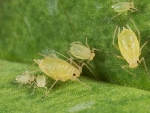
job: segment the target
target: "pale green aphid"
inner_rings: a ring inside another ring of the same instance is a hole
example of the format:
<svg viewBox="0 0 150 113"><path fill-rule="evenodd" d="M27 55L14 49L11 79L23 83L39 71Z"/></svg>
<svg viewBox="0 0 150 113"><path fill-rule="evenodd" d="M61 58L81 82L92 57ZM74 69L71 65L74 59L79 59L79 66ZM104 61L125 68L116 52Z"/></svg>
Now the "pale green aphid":
<svg viewBox="0 0 150 113"><path fill-rule="evenodd" d="M146 45L147 42L145 43L140 47L140 33L137 28L132 19L131 21L133 24L138 33L138 39L137 36L135 34L127 24L127 28L123 27L123 29L120 33L120 28L116 27L113 38L113 45L119 49L123 57L119 56L114 54L115 56L119 58L124 59L128 62L128 65L122 66L123 69L133 75L135 74L133 74L124 68L130 67L128 68L135 68L139 65L137 64L140 63L143 61L145 69L148 75L148 70L143 56L140 60L139 57L140 57L142 48ZM118 46L114 43L116 32L118 28Z"/></svg>
<svg viewBox="0 0 150 113"><path fill-rule="evenodd" d="M73 56L78 59L83 60L87 60L89 63L92 59L93 61L93 59L95 55L94 50L97 50L95 48L91 49L90 48L88 44L87 43L87 38L86 40L86 46L84 45L80 42L74 42L70 44L71 46L69 51L71 54Z"/></svg>
<svg viewBox="0 0 150 113"><path fill-rule="evenodd" d="M52 88L59 80L64 82L70 79L71 80L76 80L78 81L87 87L87 86L80 81L79 81L78 77L79 77L82 71L82 68L79 66L74 62L71 63L73 64L68 63L68 62L57 57L53 57L51 56L55 56L57 55L53 55L45 56L43 54L44 58L42 59L34 60L38 65L40 70L45 74L50 77L54 79L55 81L52 85L50 89L49 90L46 95L47 95ZM65 56L55 51L55 53L56 53L66 58Z"/></svg>
<svg viewBox="0 0 150 113"><path fill-rule="evenodd" d="M33 92L30 94L34 94L34 92L35 88L41 87L39 88L45 88L47 92L47 87L46 86L47 82L46 81L46 77L43 75L38 75L35 79L35 81L34 81L36 85L37 86L34 86Z"/></svg>
<svg viewBox="0 0 150 113"><path fill-rule="evenodd" d="M93 51L98 49L92 48L91 50L87 42L87 37L86 39L86 45L84 45L80 42L74 42L70 44L71 46L69 51L71 55L75 58L82 61L79 62L82 62L81 67L83 67L85 65L93 75L95 75L92 71L87 65L85 62L84 64L84 60L87 60L87 64L88 63L92 60L93 60L94 56L95 58L95 52Z"/></svg>
<svg viewBox="0 0 150 113"><path fill-rule="evenodd" d="M134 3L132 2L117 2L119 3L114 3L116 4L112 5L112 7L116 13L117 12L119 13L111 18L112 19L118 16L123 13L127 14L127 10L128 12L129 10L133 12L133 11L137 10L135 11L139 11L134 7Z"/></svg>
<svg viewBox="0 0 150 113"><path fill-rule="evenodd" d="M27 71L24 73L19 75L15 78L16 82L20 83L20 84L19 88L22 84L31 84L34 80L35 78L36 77Z"/></svg>

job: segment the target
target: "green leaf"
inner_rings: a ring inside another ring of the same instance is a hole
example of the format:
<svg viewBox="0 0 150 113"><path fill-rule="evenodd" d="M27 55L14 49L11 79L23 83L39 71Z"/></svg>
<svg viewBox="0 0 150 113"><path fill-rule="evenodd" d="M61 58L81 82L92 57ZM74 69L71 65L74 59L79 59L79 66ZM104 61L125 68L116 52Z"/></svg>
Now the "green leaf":
<svg viewBox="0 0 150 113"><path fill-rule="evenodd" d="M100 82L84 77L80 77L80 80L86 84L87 85L91 87L91 90L88 89L81 84L76 81L74 81L58 82L51 91L49 95L43 99L44 98L42 98L45 93L45 89L39 88L36 89L34 95L31 95L33 88L33 87L29 88L28 85L22 85L19 89L18 87L20 84L14 82L15 78L19 74L26 70L24 69L30 67L29 65L1 60L0 61L0 65L1 63L0 70L0 84L1 82L0 89L1 93L0 94L0 101L1 99L0 108L0 112L4 113L13 112L13 113L22 112L26 113L27 112L33 113L37 112L39 113L44 112L46 113L51 112L60 113L65 112L92 113L90 112L96 113L98 112L107 113L113 112L118 113L122 112L122 113L126 112L141 113L148 113L149 111L150 103L149 105L150 99L150 92L133 88L126 87ZM38 67L33 67L36 68Z"/></svg>
<svg viewBox="0 0 150 113"><path fill-rule="evenodd" d="M0 110L7 110L3 112L18 111L30 112L30 106L34 112L38 112L38 110L49 111L49 110L59 112L62 110L64 112L84 112L99 112L110 112L112 111L117 112L121 111L126 112L143 112L149 108L149 98L150 85L150 80L146 74L144 66L142 63L135 69L127 69L135 75L135 77L124 71L120 66L127 65L126 61L117 58L109 53L110 52L119 55L121 55L119 51L111 43L116 25L119 25L121 28L127 24L137 33L129 19L132 18L137 26L141 34L141 45L145 43L149 38L149 5L146 0L139 1L135 1L135 6L140 12L128 12L128 16L123 14L112 20L110 18L117 14L111 7L112 3L111 0L107 1L93 0L43 0L0 0L0 51L0 58L6 60L23 63L25 64L18 64L13 62L1 61L0 63L1 75L1 94L2 105ZM46 53L46 47L53 49L69 57L68 52L71 42L79 41L85 44L86 37L88 39L88 43L91 48L96 48L103 51L96 51L96 57L89 63L93 66L90 66L91 70L98 76L101 81L96 80L90 72L85 68L83 68L83 76L81 80L92 87L92 91L89 91L81 85L75 82L58 83L47 98L43 101L40 97L44 94L44 90L38 89L36 94L32 96L29 94L33 91L25 86L17 90L18 86L12 82L18 74L25 72L26 68L30 70L36 67L26 65L26 63L33 64L32 58L40 58L36 52ZM140 58L144 57L149 71L150 67L150 55L149 42L142 50ZM129 86L127 87L121 87L123 86ZM88 108L87 106L92 106ZM117 37L116 42L117 44Z"/></svg>

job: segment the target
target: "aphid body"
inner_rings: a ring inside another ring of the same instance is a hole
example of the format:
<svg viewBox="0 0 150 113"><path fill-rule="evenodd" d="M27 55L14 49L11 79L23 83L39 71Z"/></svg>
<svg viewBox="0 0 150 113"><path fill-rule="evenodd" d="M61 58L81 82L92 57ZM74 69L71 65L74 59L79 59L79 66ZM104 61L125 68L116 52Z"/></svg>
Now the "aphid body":
<svg viewBox="0 0 150 113"><path fill-rule="evenodd" d="M40 60L35 60L35 61L38 65L41 71L45 73L46 75L51 77L57 81L59 80L64 81L68 80L69 79L73 80L78 77L80 76L81 70L80 68L76 66L77 67L75 67L67 62L63 60L58 58L53 58L48 56Z"/></svg>
<svg viewBox="0 0 150 113"><path fill-rule="evenodd" d="M31 93L33 96L35 88L42 87L40 88L45 88L47 92L47 90L46 83L47 85L46 81L46 77L43 75L44 76L38 75L35 80L37 81L34 81L36 85L36 87L35 85L32 93Z"/></svg>
<svg viewBox="0 0 150 113"><path fill-rule="evenodd" d="M90 50L89 46L85 46L81 43L77 42L75 42L71 44L70 51L69 52L75 57L82 60L86 60L90 61L93 60L93 59L95 55L94 50L92 50L94 49Z"/></svg>
<svg viewBox="0 0 150 113"><path fill-rule="evenodd" d="M126 12L126 11L134 9L134 3L132 2L119 2L115 4L111 7L114 8L115 13L116 12L120 12L118 13L122 12Z"/></svg>
<svg viewBox="0 0 150 113"><path fill-rule="evenodd" d="M134 10L139 11L134 7L134 3L132 2L119 2L115 4L111 7L113 8L115 12L118 12L118 15L115 15L115 16L110 19L112 19L125 12L127 14L128 9L129 10L133 12Z"/></svg>
<svg viewBox="0 0 150 113"><path fill-rule="evenodd" d="M118 35L118 45L121 53L124 58L128 63L130 68L134 68L138 66L139 57L141 53L139 42L135 34L132 30L128 29L127 29L123 27L123 31Z"/></svg>
<svg viewBox="0 0 150 113"><path fill-rule="evenodd" d="M23 84L31 84L31 82L33 82L35 77L33 76L35 75L30 75L27 70L24 74L21 74L17 76L15 80L16 80L16 82Z"/></svg>
<svg viewBox="0 0 150 113"><path fill-rule="evenodd" d="M39 87L47 87L45 86L46 84L46 77L44 76L38 75L35 80L37 81L35 82L38 88Z"/></svg>
<svg viewBox="0 0 150 113"><path fill-rule="evenodd" d="M127 24L127 28L123 27L122 33L121 31L120 33L120 28L119 28L116 27L113 39L113 45L118 46L116 45L115 45L114 41L116 32L118 28L118 42L119 49L123 57L123 58L119 56L114 54L116 56L119 58L125 59L128 63L128 65L122 66L123 69L127 68L125 67L135 68L139 65L138 64L142 62L143 61L145 69L148 75L148 72L147 67L143 56L140 60L139 57L140 57L142 48L146 45L147 42L145 43L140 47L140 33L137 28L133 21L134 20L131 20L138 33L138 38L135 34ZM133 75L133 74L126 70L128 72Z"/></svg>

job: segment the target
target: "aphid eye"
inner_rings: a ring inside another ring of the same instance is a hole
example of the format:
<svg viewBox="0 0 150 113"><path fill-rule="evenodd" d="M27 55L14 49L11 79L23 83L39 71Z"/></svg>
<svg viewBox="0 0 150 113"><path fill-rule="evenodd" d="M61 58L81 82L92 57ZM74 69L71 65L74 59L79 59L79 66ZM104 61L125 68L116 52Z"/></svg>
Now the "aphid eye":
<svg viewBox="0 0 150 113"><path fill-rule="evenodd" d="M73 75L74 76L76 76L75 72Z"/></svg>
<svg viewBox="0 0 150 113"><path fill-rule="evenodd" d="M136 62L139 63L139 61Z"/></svg>

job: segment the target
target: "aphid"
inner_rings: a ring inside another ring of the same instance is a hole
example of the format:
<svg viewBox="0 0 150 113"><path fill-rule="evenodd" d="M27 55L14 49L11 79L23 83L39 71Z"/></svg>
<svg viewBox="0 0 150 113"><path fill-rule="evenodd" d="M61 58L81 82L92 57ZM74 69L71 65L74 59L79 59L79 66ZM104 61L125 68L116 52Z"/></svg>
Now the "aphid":
<svg viewBox="0 0 150 113"><path fill-rule="evenodd" d="M34 75L29 75L31 74L27 71L24 73L19 75L15 78L16 82L20 83L20 84L19 88L22 84L31 84L34 80L35 76L34 78Z"/></svg>
<svg viewBox="0 0 150 113"><path fill-rule="evenodd" d="M90 51L90 48L88 44L87 43L87 38L86 40L86 46L84 45L80 42L74 42L70 44L71 46L69 51L71 54L73 56L78 59L84 60L88 60L86 61L89 62L92 60L93 60L93 59L95 55L94 50L97 50L94 48L93 47Z"/></svg>
<svg viewBox="0 0 150 113"><path fill-rule="evenodd" d="M61 60L63 59L47 56L46 56L42 59L34 60L38 65L40 70L48 76L53 77L51 78L55 79L55 81L51 87L48 92L50 91L57 81L60 81L58 80L65 82L65 81L70 79L72 80L76 80L83 84L83 85L87 86L84 84L80 81L79 81L80 80L76 78L79 77L82 71L82 68L79 66L78 66L74 61L72 65L64 60ZM61 55L61 54L55 51L57 53ZM64 57L66 58L65 55Z"/></svg>
<svg viewBox="0 0 150 113"><path fill-rule="evenodd" d="M123 13L125 13L127 16L127 11L129 10L133 12L133 11L137 10L135 11L139 11L134 7L134 3L132 2L119 2L115 4L111 7L113 8L115 12L117 12L119 13L111 18L112 19L118 16Z"/></svg>
<svg viewBox="0 0 150 113"><path fill-rule="evenodd" d="M135 68L139 65L137 64L140 63L143 61L145 69L148 75L148 72L144 58L143 56L140 60L139 57L140 57L142 48L144 47L147 42L142 45L140 49L140 33L137 28L132 19L131 21L133 24L138 33L138 39L137 36L135 34L127 24L127 28L123 27L123 29L120 33L120 28L116 27L113 38L113 42L112 42L114 46L115 44L116 48L117 46L114 42L117 29L118 29L118 41L119 49L123 57L119 56L114 54L115 56L119 58L124 59L128 62L128 65L124 66L122 66L123 69L133 75L132 73L124 69L127 67L134 68Z"/></svg>
<svg viewBox="0 0 150 113"><path fill-rule="evenodd" d="M86 40L86 46L84 45L80 42L74 42L70 44L71 46L69 51L72 56L82 61L79 61L82 62L81 67L83 67L85 65L93 75L95 75L92 71L87 65L87 64L83 62L84 60L88 60L87 61L88 64L92 59L93 61L93 59L95 55L94 49L95 50L99 50L94 48L90 49L90 48L87 42L87 37Z"/></svg>
<svg viewBox="0 0 150 113"><path fill-rule="evenodd" d="M35 79L37 81L34 81L36 85L37 86L34 86L33 92L30 94L34 94L34 93L35 88L42 87L40 88L45 88L47 92L47 90L46 83L47 85L46 81L46 77L44 75L40 76L42 75L38 75Z"/></svg>

